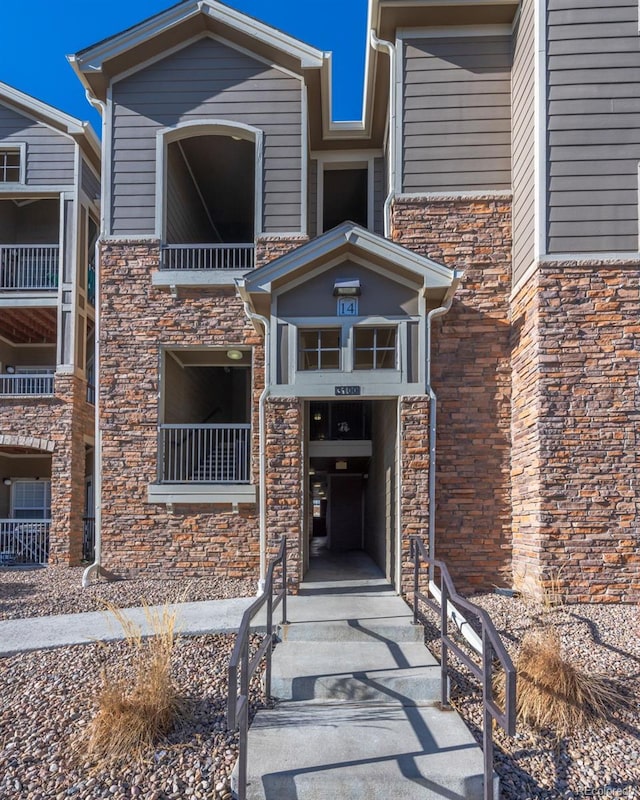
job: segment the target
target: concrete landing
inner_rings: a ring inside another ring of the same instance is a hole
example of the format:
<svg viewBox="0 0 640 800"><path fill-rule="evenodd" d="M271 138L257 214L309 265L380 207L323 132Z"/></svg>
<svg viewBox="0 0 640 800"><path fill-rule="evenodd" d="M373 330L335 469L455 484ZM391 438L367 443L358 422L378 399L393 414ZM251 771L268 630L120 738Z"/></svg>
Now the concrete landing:
<svg viewBox="0 0 640 800"><path fill-rule="evenodd" d="M298 596L287 599L289 623L281 631L282 641L275 648L272 666L272 694L281 700L274 710L259 711L249 731L247 800L371 800L379 797L409 800L480 800L483 796L483 760L481 750L456 712L439 710L440 668L425 646L423 628L413 625L410 609L393 591L373 563L361 553L314 559Z"/></svg>

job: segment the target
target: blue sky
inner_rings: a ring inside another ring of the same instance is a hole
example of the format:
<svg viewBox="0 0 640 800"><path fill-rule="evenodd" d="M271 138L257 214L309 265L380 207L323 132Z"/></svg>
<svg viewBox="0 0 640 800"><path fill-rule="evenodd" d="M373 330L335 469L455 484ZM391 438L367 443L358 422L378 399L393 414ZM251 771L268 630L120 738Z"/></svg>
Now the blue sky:
<svg viewBox="0 0 640 800"><path fill-rule="evenodd" d="M83 89L65 58L66 54L75 52L123 30L175 4L172 0L108 0L102 3L88 3L84 0L20 0L3 4L3 28L5 32L0 49L0 80L81 119L89 119L99 132L99 117L86 102ZM361 119L366 29L367 0L228 0L228 4L286 32L320 49L333 51L333 118L339 120Z"/></svg>

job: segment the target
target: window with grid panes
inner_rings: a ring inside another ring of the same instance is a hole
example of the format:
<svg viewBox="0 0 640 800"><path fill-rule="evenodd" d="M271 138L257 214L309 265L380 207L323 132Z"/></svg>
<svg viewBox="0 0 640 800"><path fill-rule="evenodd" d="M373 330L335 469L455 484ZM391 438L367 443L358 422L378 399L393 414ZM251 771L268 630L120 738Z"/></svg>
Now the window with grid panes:
<svg viewBox="0 0 640 800"><path fill-rule="evenodd" d="M390 369L396 369L396 350L397 330L393 327L355 327L354 332L354 369L359 370Z"/></svg>
<svg viewBox="0 0 640 800"><path fill-rule="evenodd" d="M0 183L16 183L20 182L21 163L20 165L21 153L19 148L0 148Z"/></svg>
<svg viewBox="0 0 640 800"><path fill-rule="evenodd" d="M340 329L306 329L299 332L299 369L303 371L320 370L335 370L340 369Z"/></svg>
<svg viewBox="0 0 640 800"><path fill-rule="evenodd" d="M50 519L51 513L51 485L49 480L25 480L23 481L15 481L12 485L12 516L16 519Z"/></svg>

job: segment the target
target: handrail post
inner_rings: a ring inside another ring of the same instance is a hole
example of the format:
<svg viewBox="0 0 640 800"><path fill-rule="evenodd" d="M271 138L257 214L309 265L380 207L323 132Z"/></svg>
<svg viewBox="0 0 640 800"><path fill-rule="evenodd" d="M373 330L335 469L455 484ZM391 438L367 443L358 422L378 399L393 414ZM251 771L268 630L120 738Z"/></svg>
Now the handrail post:
<svg viewBox="0 0 640 800"><path fill-rule="evenodd" d="M269 643L266 652L265 682L264 687L266 697L271 697L271 665L273 645L273 591L271 586L267 585L265 589L268 593L267 604L266 627L266 633Z"/></svg>
<svg viewBox="0 0 640 800"><path fill-rule="evenodd" d="M492 676L493 650L491 642L483 625L482 633L483 649L482 669L483 687L483 747L484 769L484 800L493 800L493 720L489 704L492 697Z"/></svg>
<svg viewBox="0 0 640 800"><path fill-rule="evenodd" d="M411 537L410 544L410 551L413 561L413 592L414 596L413 607L413 624L418 626L418 604L419 582L419 549L415 539Z"/></svg>
<svg viewBox="0 0 640 800"><path fill-rule="evenodd" d="M281 624L288 624L287 615L287 543L286 538L283 538L283 549L282 572L283 587L282 608L282 619Z"/></svg>
<svg viewBox="0 0 640 800"><path fill-rule="evenodd" d="M450 704L450 698L448 674L448 651L446 642L448 626L448 616L447 611L449 594L448 587L441 569L440 591L441 590L440 610L441 614L441 700L442 708L449 708Z"/></svg>

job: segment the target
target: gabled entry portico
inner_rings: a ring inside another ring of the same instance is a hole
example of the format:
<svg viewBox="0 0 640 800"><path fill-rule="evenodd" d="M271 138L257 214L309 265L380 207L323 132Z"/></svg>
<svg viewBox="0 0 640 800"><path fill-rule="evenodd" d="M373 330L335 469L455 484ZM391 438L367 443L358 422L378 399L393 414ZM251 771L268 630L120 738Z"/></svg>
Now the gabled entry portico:
<svg viewBox="0 0 640 800"><path fill-rule="evenodd" d="M266 386L261 406L261 563L263 572L267 553L283 533L295 541L291 574L299 580L309 566L309 546L313 535L326 535L330 550L365 548L399 591L401 587L402 531L418 527L426 535L428 515L428 313L449 303L460 277L456 272L351 223L346 223L259 269L237 282L248 315L265 336ZM355 433L357 415L367 413L369 424ZM411 427L410 459L405 455L405 427ZM401 488L407 480L414 487L406 504ZM323 429L323 414L333 420Z"/></svg>

